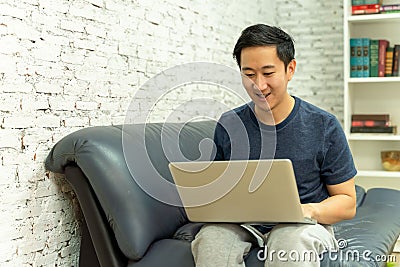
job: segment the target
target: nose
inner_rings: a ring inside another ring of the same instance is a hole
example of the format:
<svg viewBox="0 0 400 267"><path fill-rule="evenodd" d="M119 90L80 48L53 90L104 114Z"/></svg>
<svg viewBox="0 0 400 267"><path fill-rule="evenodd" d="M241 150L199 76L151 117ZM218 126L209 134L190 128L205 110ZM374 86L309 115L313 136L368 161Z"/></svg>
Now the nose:
<svg viewBox="0 0 400 267"><path fill-rule="evenodd" d="M262 75L257 75L255 82L255 83L259 90L263 91L264 90L268 88L268 85L267 78Z"/></svg>

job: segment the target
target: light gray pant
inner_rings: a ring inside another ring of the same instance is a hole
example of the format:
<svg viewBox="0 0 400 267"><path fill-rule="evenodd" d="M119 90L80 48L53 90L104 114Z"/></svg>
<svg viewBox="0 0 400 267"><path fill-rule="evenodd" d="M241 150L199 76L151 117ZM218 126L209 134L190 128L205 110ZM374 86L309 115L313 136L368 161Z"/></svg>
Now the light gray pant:
<svg viewBox="0 0 400 267"><path fill-rule="evenodd" d="M302 224L279 224L272 229L266 236L267 242L265 248L260 248L258 255L259 259L265 259L265 266L320 266L319 259L320 254L329 250L336 250L338 246L331 227L318 224L314 225ZM196 267L245 267L244 258L249 251L254 241L253 237L243 228L235 224L207 224L199 231L191 245Z"/></svg>

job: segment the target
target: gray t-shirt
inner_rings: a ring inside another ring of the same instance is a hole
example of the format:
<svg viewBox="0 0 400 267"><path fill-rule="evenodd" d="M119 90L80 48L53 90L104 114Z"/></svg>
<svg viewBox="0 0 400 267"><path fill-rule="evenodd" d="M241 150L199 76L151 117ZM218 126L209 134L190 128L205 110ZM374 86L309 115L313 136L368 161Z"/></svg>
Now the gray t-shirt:
<svg viewBox="0 0 400 267"><path fill-rule="evenodd" d="M326 184L330 185L342 183L354 177L357 173L347 141L341 126L335 116L295 96L295 105L289 116L282 122L274 126L266 125L258 121L254 114L254 102L249 103L227 112L222 115L216 127L214 135L214 141L216 145L215 160L264 159L290 159L293 165L300 197L302 203L320 202L329 196L326 188Z"/></svg>

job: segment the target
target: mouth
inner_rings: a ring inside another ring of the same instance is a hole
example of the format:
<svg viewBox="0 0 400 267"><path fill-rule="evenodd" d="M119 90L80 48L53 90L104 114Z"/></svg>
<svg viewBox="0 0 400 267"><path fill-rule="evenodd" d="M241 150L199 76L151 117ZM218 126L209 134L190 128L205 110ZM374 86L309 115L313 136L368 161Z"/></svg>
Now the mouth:
<svg viewBox="0 0 400 267"><path fill-rule="evenodd" d="M259 93L255 93L256 96L260 98L265 98L265 99L270 95L272 94L270 93L265 94Z"/></svg>

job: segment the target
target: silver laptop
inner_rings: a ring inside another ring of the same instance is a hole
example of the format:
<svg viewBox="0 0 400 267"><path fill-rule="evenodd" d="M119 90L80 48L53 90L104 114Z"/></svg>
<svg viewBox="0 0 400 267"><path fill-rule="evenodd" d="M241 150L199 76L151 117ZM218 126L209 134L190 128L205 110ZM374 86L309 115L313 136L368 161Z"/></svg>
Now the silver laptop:
<svg viewBox="0 0 400 267"><path fill-rule="evenodd" d="M316 224L315 220L303 216L292 163L289 159L275 159L271 160L198 161L186 162L170 162L169 167L183 205L185 209L189 220L195 222L219 222L242 223L301 223Z"/></svg>

